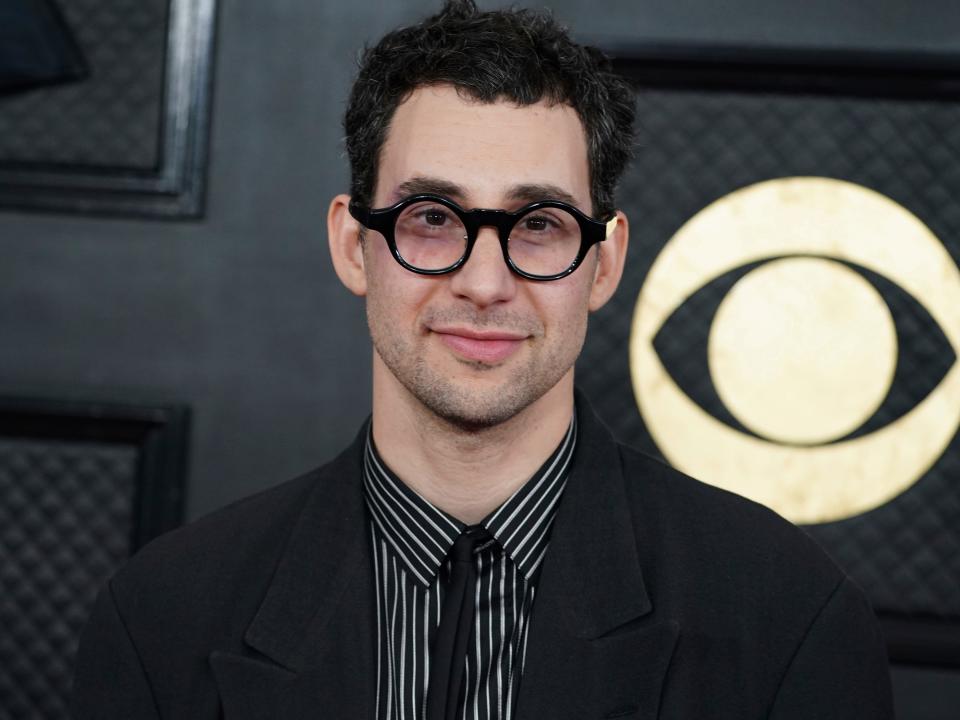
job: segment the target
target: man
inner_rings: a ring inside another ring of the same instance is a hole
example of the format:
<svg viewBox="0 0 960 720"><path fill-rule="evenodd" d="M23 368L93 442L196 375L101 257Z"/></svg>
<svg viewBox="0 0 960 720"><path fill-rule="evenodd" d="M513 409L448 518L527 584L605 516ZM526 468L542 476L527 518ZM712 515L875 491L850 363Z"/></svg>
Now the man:
<svg viewBox="0 0 960 720"><path fill-rule="evenodd" d="M871 718L893 717L883 644L862 594L799 531L758 505L705 486L614 442L573 387L573 366L584 339L588 315L609 300L621 276L628 239L627 218L613 207L613 188L628 156L633 116L631 93L596 52L574 44L549 18L522 11L484 13L462 0L414 27L391 33L365 55L345 119L353 192L333 198L327 224L333 264L344 286L365 299L374 352L372 419L342 456L311 474L231 506L148 546L104 589L82 641L75 686L77 718L571 718Z"/></svg>

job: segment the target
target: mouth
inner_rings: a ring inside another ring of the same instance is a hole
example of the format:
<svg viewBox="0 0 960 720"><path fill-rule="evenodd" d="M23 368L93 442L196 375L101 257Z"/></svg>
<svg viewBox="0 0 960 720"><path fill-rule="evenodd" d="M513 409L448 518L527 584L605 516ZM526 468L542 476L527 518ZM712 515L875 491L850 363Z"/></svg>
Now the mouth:
<svg viewBox="0 0 960 720"><path fill-rule="evenodd" d="M528 336L514 332L495 330L478 330L467 328L431 328L432 332L457 356L467 361L489 364L501 363L518 350Z"/></svg>

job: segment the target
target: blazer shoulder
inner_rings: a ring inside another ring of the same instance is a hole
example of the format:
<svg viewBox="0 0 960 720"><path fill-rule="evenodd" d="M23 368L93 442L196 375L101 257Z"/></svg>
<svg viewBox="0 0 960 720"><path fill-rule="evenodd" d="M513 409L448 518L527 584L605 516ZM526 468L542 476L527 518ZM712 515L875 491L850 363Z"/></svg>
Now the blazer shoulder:
<svg viewBox="0 0 960 720"><path fill-rule="evenodd" d="M281 556L289 536L314 493L341 492L345 484L360 483L351 446L332 461L303 475L239 500L155 539L139 550L111 579L111 586L119 603L129 596L157 598L159 602L166 598L183 598L195 603L206 597L211 602L237 591L249 594L255 587L267 585Z"/></svg>
<svg viewBox="0 0 960 720"><path fill-rule="evenodd" d="M330 508L346 508L350 521L362 518L364 510L360 484L359 455L353 445L332 462L302 476L236 502L154 540L133 556L100 593L99 609L87 624L81 646L88 656L101 654L118 637L149 679L157 700L179 708L198 700L194 694L209 698L212 681L208 659L212 650L240 653L247 647L244 635L260 610L292 543L307 529L311 543L306 551L320 558L337 531L329 523Z"/></svg>
<svg viewBox="0 0 960 720"><path fill-rule="evenodd" d="M222 580L246 566L245 575L277 553L296 520L299 511L317 480L320 471L315 471L239 500L156 538L138 550L114 576L111 583L117 596L147 590L164 595L165 586L198 587Z"/></svg>
<svg viewBox="0 0 960 720"><path fill-rule="evenodd" d="M808 534L767 507L741 496L690 477L657 459L629 447L620 446L625 481L634 509L637 522L652 530L644 535L657 538L656 542L668 552L682 553L702 568L723 568L726 573L736 573L748 583L754 580L769 584L771 578L789 585L802 585L825 600L845 577L844 573Z"/></svg>

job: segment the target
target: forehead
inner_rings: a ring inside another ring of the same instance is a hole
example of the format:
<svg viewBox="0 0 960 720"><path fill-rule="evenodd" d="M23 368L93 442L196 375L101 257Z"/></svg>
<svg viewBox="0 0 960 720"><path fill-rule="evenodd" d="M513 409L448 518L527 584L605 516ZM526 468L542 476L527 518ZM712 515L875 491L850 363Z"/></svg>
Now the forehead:
<svg viewBox="0 0 960 720"><path fill-rule="evenodd" d="M378 205L398 199L395 195L399 186L413 178L426 177L441 179L463 188L465 197L459 198L474 205L500 206L508 196L510 188L519 185L555 185L575 197L582 208L589 208L589 171L585 133L578 115L569 105L540 103L520 107L509 102L482 103L460 95L452 86L441 85L418 88L398 107L394 115L381 153L375 197Z"/></svg>

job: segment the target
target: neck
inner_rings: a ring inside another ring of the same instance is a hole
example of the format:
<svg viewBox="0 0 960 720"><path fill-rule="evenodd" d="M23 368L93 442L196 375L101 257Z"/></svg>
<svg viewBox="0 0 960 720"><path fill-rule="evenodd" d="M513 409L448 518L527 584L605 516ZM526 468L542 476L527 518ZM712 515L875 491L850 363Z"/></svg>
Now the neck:
<svg viewBox="0 0 960 720"><path fill-rule="evenodd" d="M400 385L375 357L373 417L373 435L380 457L405 484L438 508L467 524L476 524L502 504L534 474L561 442L571 420L573 411L573 369L542 397L505 422L480 429L464 429L437 416Z"/></svg>

